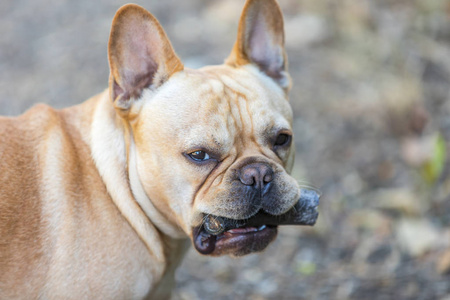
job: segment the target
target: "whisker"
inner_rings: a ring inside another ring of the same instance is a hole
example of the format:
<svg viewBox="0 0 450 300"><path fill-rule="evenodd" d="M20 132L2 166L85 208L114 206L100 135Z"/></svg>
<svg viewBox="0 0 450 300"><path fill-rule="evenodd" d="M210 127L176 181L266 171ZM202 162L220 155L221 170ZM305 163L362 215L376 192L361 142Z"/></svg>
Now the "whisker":
<svg viewBox="0 0 450 300"><path fill-rule="evenodd" d="M301 180L297 180L298 186L299 184L300 189L309 189L314 191L321 196L322 194L322 193L319 188L311 184L306 181Z"/></svg>

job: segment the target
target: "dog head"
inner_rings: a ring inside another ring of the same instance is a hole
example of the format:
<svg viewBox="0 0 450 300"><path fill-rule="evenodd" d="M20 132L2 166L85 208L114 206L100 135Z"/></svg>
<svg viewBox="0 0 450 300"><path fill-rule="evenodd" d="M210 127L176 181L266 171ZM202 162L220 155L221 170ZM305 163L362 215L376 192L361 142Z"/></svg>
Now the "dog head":
<svg viewBox="0 0 450 300"><path fill-rule="evenodd" d="M108 51L111 72L109 89L112 101L120 118L129 130L130 139L128 146L134 148L138 178L148 199L167 221L178 226L192 238L197 249L202 253L214 255L228 254L239 255L262 250L276 237L276 226L242 227L232 229L213 237L204 233L203 220L205 216L212 215L235 220L245 220L262 212L277 216L286 213L296 204L300 195L299 186L290 175L295 153L292 126L292 111L287 99L290 83L284 46L283 18L276 0L247 0L239 24L238 37L230 55L223 65L205 67L198 70L186 69L178 58L158 21L144 9L136 5L126 5L117 12L113 22Z"/></svg>

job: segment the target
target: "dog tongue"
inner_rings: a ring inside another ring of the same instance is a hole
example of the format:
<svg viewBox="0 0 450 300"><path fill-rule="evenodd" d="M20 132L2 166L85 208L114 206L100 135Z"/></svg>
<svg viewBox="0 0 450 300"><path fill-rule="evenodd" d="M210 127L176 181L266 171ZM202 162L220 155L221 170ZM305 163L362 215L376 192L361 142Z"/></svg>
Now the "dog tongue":
<svg viewBox="0 0 450 300"><path fill-rule="evenodd" d="M210 234L205 231L201 230L198 231L195 237L194 244L194 245L197 251L203 254L209 254L213 252L215 248L215 245L217 236L213 235Z"/></svg>

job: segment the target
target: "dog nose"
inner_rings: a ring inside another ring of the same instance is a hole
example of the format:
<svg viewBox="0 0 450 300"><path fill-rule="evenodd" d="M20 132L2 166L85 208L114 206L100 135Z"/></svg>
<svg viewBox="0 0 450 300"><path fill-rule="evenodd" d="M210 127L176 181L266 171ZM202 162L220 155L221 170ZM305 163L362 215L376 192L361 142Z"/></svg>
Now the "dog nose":
<svg viewBox="0 0 450 300"><path fill-rule="evenodd" d="M245 185L249 186L253 186L254 188L259 189L264 193L266 192L268 188L270 183L273 179L274 174L272 168L264 164L260 163L255 163L244 166L240 171L239 177L241 182Z"/></svg>

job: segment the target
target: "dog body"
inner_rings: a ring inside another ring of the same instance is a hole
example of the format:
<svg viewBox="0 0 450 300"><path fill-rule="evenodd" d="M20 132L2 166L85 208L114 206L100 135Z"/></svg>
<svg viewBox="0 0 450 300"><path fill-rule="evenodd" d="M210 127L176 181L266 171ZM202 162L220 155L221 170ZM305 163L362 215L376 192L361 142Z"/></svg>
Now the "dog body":
<svg viewBox="0 0 450 300"><path fill-rule="evenodd" d="M283 26L281 13L275 1L249 0L245 5L235 47L224 65L207 67L197 70L184 68L156 19L138 5L127 5L119 10L113 22L108 51L111 72L109 89L77 106L59 111L40 104L17 118L0 118L0 288L0 299L135 299L168 297L173 283L173 274L191 240L200 252L212 255L240 255L263 250L275 237L277 228L250 228L231 231L217 237L207 236L202 232L202 220L205 215L215 215L235 219L246 219L262 211L278 216L291 209L300 196L300 188L289 174L295 153L292 141L292 112L287 100L289 86L284 49Z"/></svg>
<svg viewBox="0 0 450 300"><path fill-rule="evenodd" d="M158 284L165 273L173 272L166 263L178 263L185 248L186 240L171 239L153 229L151 253L139 236L122 215L110 197L131 197L131 195L120 195L122 186L126 189L126 182L119 177L115 186L106 186L98 169L108 172L124 170L118 158L97 169L96 164L91 155L95 144L94 115L103 114L102 106L109 102L108 94L104 93L79 106L59 111L40 104L18 118L0 119L0 150L2 161L0 200L0 299L93 299L92 295L106 299L138 299L148 295L151 288ZM113 145L114 149L121 149L121 145ZM164 247L168 255L160 253ZM113 144L121 141L111 140Z"/></svg>

